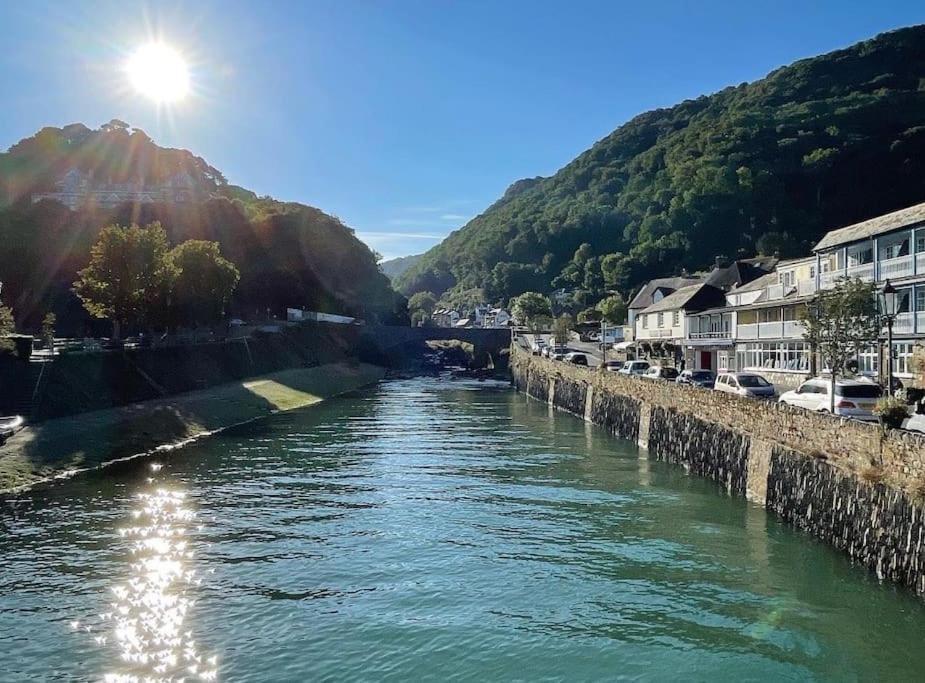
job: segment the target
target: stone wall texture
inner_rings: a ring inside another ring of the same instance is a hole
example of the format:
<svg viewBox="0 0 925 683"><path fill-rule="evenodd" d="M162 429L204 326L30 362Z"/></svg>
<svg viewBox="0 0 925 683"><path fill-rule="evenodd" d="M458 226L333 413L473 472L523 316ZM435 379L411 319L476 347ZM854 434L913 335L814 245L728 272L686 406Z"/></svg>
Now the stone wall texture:
<svg viewBox="0 0 925 683"><path fill-rule="evenodd" d="M762 402L704 389L598 371L535 357L515 346L510 357L513 382L520 391L604 427L618 437L633 440L648 449L649 457L683 466L689 472L720 482L732 495L744 495L766 507L788 523L836 547L883 578L905 585L925 596L925 558L923 554L923 506L921 497L925 491L925 436L801 410L773 402Z"/></svg>

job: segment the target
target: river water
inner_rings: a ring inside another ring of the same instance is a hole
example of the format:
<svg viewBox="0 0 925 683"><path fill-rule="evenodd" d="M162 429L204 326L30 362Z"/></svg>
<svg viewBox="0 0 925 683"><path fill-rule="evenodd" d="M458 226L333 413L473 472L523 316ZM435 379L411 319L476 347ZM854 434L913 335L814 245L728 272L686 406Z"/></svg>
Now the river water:
<svg viewBox="0 0 925 683"><path fill-rule="evenodd" d="M83 476L5 502L0 523L0 680L207 680L262 681L348 680L809 680L920 680L925 670L925 607L904 591L880 584L835 552L776 522L760 508L725 495L715 485L641 456L635 446L493 383L423 378L396 381L304 411L275 416L157 458Z"/></svg>

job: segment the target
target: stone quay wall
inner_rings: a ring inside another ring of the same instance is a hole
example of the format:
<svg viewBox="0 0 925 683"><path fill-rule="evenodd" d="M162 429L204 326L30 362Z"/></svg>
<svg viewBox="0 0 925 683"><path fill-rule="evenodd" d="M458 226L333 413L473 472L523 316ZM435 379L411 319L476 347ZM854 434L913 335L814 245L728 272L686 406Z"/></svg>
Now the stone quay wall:
<svg viewBox="0 0 925 683"><path fill-rule="evenodd" d="M761 402L719 392L662 381L637 378L546 360L515 347L510 355L513 384L520 391L604 427L618 437L637 441L655 459L683 466L688 471L720 483L731 495L744 495L778 515L782 520L832 545L882 578L907 586L925 597L925 436L807 411L772 402Z"/></svg>

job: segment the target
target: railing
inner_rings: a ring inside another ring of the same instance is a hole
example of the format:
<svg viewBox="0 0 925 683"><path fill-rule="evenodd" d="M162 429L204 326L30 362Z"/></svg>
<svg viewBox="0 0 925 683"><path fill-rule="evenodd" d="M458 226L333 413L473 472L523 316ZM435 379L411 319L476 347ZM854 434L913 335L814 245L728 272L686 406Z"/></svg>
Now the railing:
<svg viewBox="0 0 925 683"><path fill-rule="evenodd" d="M868 263L866 264L850 267L846 270L846 274L849 278L873 281L874 279L874 263Z"/></svg>
<svg viewBox="0 0 925 683"><path fill-rule="evenodd" d="M783 331L782 338L801 338L805 336L806 330L800 321L784 321L783 326Z"/></svg>
<svg viewBox="0 0 925 683"><path fill-rule="evenodd" d="M834 287L837 280L845 277L845 272L842 270L837 270L820 274L820 288L825 289Z"/></svg>
<svg viewBox="0 0 925 683"><path fill-rule="evenodd" d="M724 331L691 332L688 337L691 339L728 339L732 337L731 330L726 330Z"/></svg>
<svg viewBox="0 0 925 683"><path fill-rule="evenodd" d="M739 324L737 326L736 335L737 339L758 339L759 328L758 324Z"/></svg>
<svg viewBox="0 0 925 683"><path fill-rule="evenodd" d="M808 296L816 292L816 284L815 280L802 280L797 282L798 296Z"/></svg>
<svg viewBox="0 0 925 683"><path fill-rule="evenodd" d="M896 316L893 325L893 333L904 334L914 332L915 320L912 313L901 313Z"/></svg>
<svg viewBox="0 0 925 683"><path fill-rule="evenodd" d="M916 264L916 272L920 274L925 273L925 252L919 253L915 255Z"/></svg>
<svg viewBox="0 0 925 683"><path fill-rule="evenodd" d="M759 338L775 338L783 336L783 324L780 322L767 322L758 324L759 329L758 334Z"/></svg>
<svg viewBox="0 0 925 683"><path fill-rule="evenodd" d="M882 280L889 278L895 279L912 275L914 271L913 259L909 256L896 257L896 258L881 260L879 263L879 279Z"/></svg>
<svg viewBox="0 0 925 683"><path fill-rule="evenodd" d="M916 313L916 332L921 333L925 333L925 311Z"/></svg>
<svg viewBox="0 0 925 683"><path fill-rule="evenodd" d="M783 298L785 291L783 284L777 284L775 285L771 285L767 287L767 299L770 300L776 299Z"/></svg>

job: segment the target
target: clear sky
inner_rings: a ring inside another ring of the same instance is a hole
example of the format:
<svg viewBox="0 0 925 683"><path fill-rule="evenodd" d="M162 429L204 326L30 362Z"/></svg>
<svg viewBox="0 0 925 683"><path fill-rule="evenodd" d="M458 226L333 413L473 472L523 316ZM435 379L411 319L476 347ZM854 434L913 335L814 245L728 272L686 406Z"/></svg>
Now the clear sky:
<svg viewBox="0 0 925 683"><path fill-rule="evenodd" d="M491 203L517 178L550 174L633 115L758 77L796 59L839 48L892 28L925 22L925 2L817 1L656 2L508 0L255 1L59 2L0 0L0 149L46 126L82 122L93 127L116 117L145 130L159 145L188 148L225 173L229 181L280 199L308 203L340 217L386 257L422 252ZM122 66L134 49L156 35L190 60L193 94L167 111L127 90Z"/></svg>

